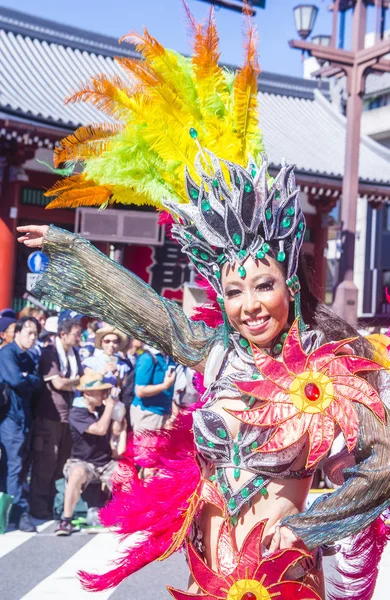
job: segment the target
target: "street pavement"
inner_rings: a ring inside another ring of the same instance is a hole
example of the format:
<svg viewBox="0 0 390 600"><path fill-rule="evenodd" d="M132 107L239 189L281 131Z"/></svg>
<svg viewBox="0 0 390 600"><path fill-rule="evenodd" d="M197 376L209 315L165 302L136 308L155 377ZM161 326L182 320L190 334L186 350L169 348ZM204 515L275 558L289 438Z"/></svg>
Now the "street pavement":
<svg viewBox="0 0 390 600"><path fill-rule="evenodd" d="M110 533L89 534L82 532L74 534L67 538L59 538L54 535L55 522L40 524L38 534L25 534L18 531L12 531L0 536L0 598L6 600L74 600L149 600L167 600L171 597L165 589L166 583L185 591L188 578L188 569L182 554L178 554L163 562L156 562L135 574L115 589L94 594L81 590L76 574L79 569L90 571L103 572L111 560L118 555L117 541L114 535ZM390 548L389 544L383 557L374 600L389 600Z"/></svg>

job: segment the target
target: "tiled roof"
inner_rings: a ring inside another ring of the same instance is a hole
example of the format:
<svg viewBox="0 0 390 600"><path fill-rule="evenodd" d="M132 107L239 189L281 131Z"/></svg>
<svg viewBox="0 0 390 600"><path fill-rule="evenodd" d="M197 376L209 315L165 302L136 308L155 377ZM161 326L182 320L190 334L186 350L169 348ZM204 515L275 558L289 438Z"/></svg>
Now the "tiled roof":
<svg viewBox="0 0 390 600"><path fill-rule="evenodd" d="M115 39L62 25L6 9L0 8L0 112L21 119L53 126L66 130L73 129L79 125L100 122L107 119L91 106L83 104L64 105L63 99L94 74L104 72L110 75L122 73L113 56L136 56L134 49L126 44L118 45ZM345 118L336 112L326 98L328 91L328 84L264 72L259 76L260 118L266 148L272 165L279 165L282 157L296 163L299 171L330 177L341 178L344 162L345 132ZM390 150L363 136L361 147L360 176L363 181L390 184Z"/></svg>
<svg viewBox="0 0 390 600"><path fill-rule="evenodd" d="M365 95L370 96L379 94L390 93L390 72L386 72L381 74L372 73L368 75L366 80Z"/></svg>
<svg viewBox="0 0 390 600"><path fill-rule="evenodd" d="M345 146L346 118L338 112L320 92L315 90L314 101L270 94L260 93L260 121L268 156L272 164L279 165L281 157L297 165L297 171L340 178L343 174ZM366 136L361 137L359 174L362 181L390 184L390 150Z"/></svg>

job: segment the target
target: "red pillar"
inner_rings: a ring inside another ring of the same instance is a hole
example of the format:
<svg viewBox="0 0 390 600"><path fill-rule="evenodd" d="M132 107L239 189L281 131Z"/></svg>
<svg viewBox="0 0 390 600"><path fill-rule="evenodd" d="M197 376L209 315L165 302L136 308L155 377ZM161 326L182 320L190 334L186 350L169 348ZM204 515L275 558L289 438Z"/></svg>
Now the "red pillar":
<svg viewBox="0 0 390 600"><path fill-rule="evenodd" d="M0 310L4 308L13 306L16 259L16 243L17 211L18 211L20 188L20 182L16 181L10 181L10 167L5 165L3 180L1 187L0 202Z"/></svg>

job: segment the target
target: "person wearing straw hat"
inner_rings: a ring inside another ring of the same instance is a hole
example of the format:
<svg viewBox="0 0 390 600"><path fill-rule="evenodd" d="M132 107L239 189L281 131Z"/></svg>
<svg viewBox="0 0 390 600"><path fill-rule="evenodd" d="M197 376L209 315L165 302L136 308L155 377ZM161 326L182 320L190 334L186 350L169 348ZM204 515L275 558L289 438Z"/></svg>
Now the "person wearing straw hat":
<svg viewBox="0 0 390 600"><path fill-rule="evenodd" d="M117 462L113 458L113 451L111 447L111 423L115 400L111 394L113 387L110 383L105 383L100 373L90 371L81 377L77 389L82 395L82 402L78 401L70 410L69 421L72 438L72 452L64 467L64 475L66 482L63 514L55 534L61 536L69 536L73 531L71 522L74 510L82 492L93 480L103 482L111 492L111 478L117 466ZM126 442L126 429L123 427L120 441L116 449L118 453L124 451Z"/></svg>
<svg viewBox="0 0 390 600"><path fill-rule="evenodd" d="M115 387L121 388L126 376L131 371L130 367L126 361L122 359L119 353L125 349L128 343L128 337L120 330L108 325L103 326L95 332L95 351L93 355L84 359L82 364L86 375L92 371L101 374L104 382L110 384Z"/></svg>

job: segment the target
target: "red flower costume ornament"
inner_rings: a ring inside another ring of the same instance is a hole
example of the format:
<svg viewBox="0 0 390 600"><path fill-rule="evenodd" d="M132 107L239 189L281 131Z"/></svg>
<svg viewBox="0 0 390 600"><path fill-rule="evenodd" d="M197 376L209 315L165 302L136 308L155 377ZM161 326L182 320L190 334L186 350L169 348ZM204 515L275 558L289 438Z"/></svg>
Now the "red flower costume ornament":
<svg viewBox="0 0 390 600"><path fill-rule="evenodd" d="M313 468L329 450L335 435L335 425L339 427L344 436L348 451L352 451L356 444L359 427L358 417L353 402L359 402L374 412L380 421L384 422L386 417L384 407L375 389L366 380L354 374L358 372L378 370L383 368L373 361L350 354L338 354L341 349L356 338L327 343L309 354L305 353L301 346L297 321L295 321L285 341L282 352L282 361L278 361L252 344L253 357L257 368L265 379L245 382L235 382L240 391L259 400L250 411L227 411L242 421L255 426L276 428L267 442L255 450L259 452L277 452L290 446L307 434L309 435L309 451L305 468Z"/></svg>
<svg viewBox="0 0 390 600"><path fill-rule="evenodd" d="M187 544L187 557L192 576L202 592L193 594L167 587L171 594L176 600L269 600L276 598L283 600L320 600L319 596L309 587L298 581L290 581L286 575L289 569L297 564L300 560L312 557L297 549L285 549L262 558L262 538L266 520L258 523L248 534L239 553L235 550L230 531L230 525L225 521L221 527L217 547L217 571L211 570L197 553L191 543Z"/></svg>

